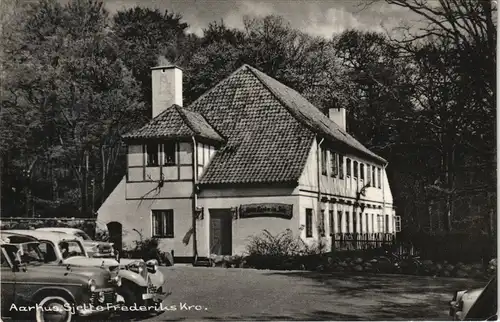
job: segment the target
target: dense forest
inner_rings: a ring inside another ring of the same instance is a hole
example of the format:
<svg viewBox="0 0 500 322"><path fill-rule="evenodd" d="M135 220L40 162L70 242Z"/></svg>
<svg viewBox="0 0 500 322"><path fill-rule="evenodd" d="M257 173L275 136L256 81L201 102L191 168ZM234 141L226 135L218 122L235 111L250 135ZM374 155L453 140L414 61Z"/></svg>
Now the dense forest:
<svg viewBox="0 0 500 322"><path fill-rule="evenodd" d="M300 92L318 107L326 110L333 106L345 106L348 114L348 129L358 140L389 161L388 174L398 213L403 218L403 229L409 231L456 231L494 235L496 231L496 54L497 14L493 2L472 0L425 1L417 0L384 0L389 4L405 8L421 19L421 29L398 27L398 32L378 33L350 30L334 34L329 38L314 37L293 28L280 16L245 17L243 29L231 29L221 21L214 21L199 36L187 32L189 24L180 14L138 6L110 14L102 2L91 0L72 0L65 4L52 0L42 0L28 3L10 0L1 3L1 117L0 132L2 216L29 217L76 216L91 217L126 172L122 134L147 122L150 115L151 101L150 67L160 64L176 64L184 69L184 105L188 104L244 63L252 65Z"/></svg>

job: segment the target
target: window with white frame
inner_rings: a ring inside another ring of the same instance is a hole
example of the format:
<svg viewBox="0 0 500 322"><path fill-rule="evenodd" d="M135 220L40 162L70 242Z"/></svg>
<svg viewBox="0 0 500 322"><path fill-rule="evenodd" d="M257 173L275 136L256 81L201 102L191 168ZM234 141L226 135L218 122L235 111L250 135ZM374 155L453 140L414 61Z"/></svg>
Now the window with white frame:
<svg viewBox="0 0 500 322"><path fill-rule="evenodd" d="M355 161L353 163L353 176L356 180L358 177L358 171L359 171L358 167L358 163L359 162Z"/></svg>
<svg viewBox="0 0 500 322"><path fill-rule="evenodd" d="M346 211L348 212L345 212L346 226L346 232L349 233L351 232L350 221L350 212Z"/></svg>
<svg viewBox="0 0 500 322"><path fill-rule="evenodd" d="M383 220L382 215L377 215L377 230L380 234L381 233L384 231L383 228Z"/></svg>
<svg viewBox="0 0 500 322"><path fill-rule="evenodd" d="M377 180L378 188L381 188L381 168L377 168Z"/></svg>
<svg viewBox="0 0 500 322"><path fill-rule="evenodd" d="M339 177L340 179L344 179L344 168L343 170L344 162L344 157L342 155L338 155L339 163L339 169L338 167L339 173Z"/></svg>
<svg viewBox="0 0 500 322"><path fill-rule="evenodd" d="M159 157L158 144L154 143L156 144L148 144L145 146L146 150L147 160L147 166L158 166L159 164Z"/></svg>
<svg viewBox="0 0 500 322"><path fill-rule="evenodd" d="M342 228L342 219L343 213L340 209L337 213L337 225L338 233L342 233L344 232Z"/></svg>
<svg viewBox="0 0 500 322"><path fill-rule="evenodd" d="M401 216L395 216L395 231L397 232L401 232Z"/></svg>
<svg viewBox="0 0 500 322"><path fill-rule="evenodd" d="M371 223L372 231L373 233L377 232L375 230L375 214L372 213L371 216Z"/></svg>
<svg viewBox="0 0 500 322"><path fill-rule="evenodd" d="M347 158L346 161L346 174L349 178L351 175L351 159Z"/></svg>
<svg viewBox="0 0 500 322"><path fill-rule="evenodd" d="M388 233L390 232L390 226L389 215L385 215L385 232Z"/></svg>
<svg viewBox="0 0 500 322"><path fill-rule="evenodd" d="M329 232L331 236L335 233L334 228L334 212L333 210L329 210Z"/></svg>
<svg viewBox="0 0 500 322"><path fill-rule="evenodd" d="M376 187L376 167L374 166L372 166L372 184L370 184L374 187Z"/></svg>
<svg viewBox="0 0 500 322"><path fill-rule="evenodd" d="M169 142L164 144L163 145L164 165L175 165L176 163L176 143L174 142Z"/></svg>
<svg viewBox="0 0 500 322"><path fill-rule="evenodd" d="M362 163L360 163L360 180L364 180L365 179L364 164Z"/></svg>
<svg viewBox="0 0 500 322"><path fill-rule="evenodd" d="M174 214L173 209L167 209L165 210L152 210L152 234L154 238L174 238L174 217L173 219Z"/></svg>
<svg viewBox="0 0 500 322"><path fill-rule="evenodd" d="M322 210L320 211L320 215L319 232L321 237L325 237L325 221L324 210Z"/></svg>
<svg viewBox="0 0 500 322"><path fill-rule="evenodd" d="M321 149L321 171L323 175L327 175L327 150L325 149Z"/></svg>
<svg viewBox="0 0 500 322"><path fill-rule="evenodd" d="M306 233L306 237L313 237L313 209L307 208L306 211L306 223L305 227Z"/></svg>
<svg viewBox="0 0 500 322"><path fill-rule="evenodd" d="M330 158L331 176L333 177L337 177L338 175L338 154L332 151L330 151Z"/></svg>

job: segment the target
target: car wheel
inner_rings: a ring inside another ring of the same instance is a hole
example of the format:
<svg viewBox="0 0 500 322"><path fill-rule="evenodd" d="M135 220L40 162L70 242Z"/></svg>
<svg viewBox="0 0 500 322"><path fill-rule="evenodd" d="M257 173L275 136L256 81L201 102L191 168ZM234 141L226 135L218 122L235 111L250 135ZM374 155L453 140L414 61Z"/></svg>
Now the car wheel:
<svg viewBox="0 0 500 322"><path fill-rule="evenodd" d="M37 309L35 315L35 322L68 322L72 321L71 304L67 300L60 296L46 296L41 299L37 304Z"/></svg>

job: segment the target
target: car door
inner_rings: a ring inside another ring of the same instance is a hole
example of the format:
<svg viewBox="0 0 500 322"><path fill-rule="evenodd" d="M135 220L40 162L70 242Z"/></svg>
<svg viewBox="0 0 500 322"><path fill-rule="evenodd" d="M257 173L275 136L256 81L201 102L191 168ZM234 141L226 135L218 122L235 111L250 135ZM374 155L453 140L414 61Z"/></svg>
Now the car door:
<svg viewBox="0 0 500 322"><path fill-rule="evenodd" d="M0 293L2 316L10 316L11 307L12 303L14 303L16 275L12 268L13 263L8 256L5 248L2 245L1 250L1 288Z"/></svg>

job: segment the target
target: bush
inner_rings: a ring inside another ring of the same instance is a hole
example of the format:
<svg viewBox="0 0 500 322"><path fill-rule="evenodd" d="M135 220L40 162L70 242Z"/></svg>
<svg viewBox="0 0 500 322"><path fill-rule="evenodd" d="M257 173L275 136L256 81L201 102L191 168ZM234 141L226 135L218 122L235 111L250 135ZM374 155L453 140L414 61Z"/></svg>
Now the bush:
<svg viewBox="0 0 500 322"><path fill-rule="evenodd" d="M161 264L169 266L173 264L173 260L172 256L168 253L160 251L159 246L159 240L155 238L148 238L140 241L135 241L135 246L133 250L123 252L125 253L124 257L135 258L140 258L145 261L155 259Z"/></svg>
<svg viewBox="0 0 500 322"><path fill-rule="evenodd" d="M275 269L279 270L283 269L288 270L307 269L320 265L324 253L326 249L326 244L323 239L312 245L307 245L299 236L295 237L289 228L283 232L273 236L268 230L264 230L262 234L251 238L249 245L247 247L247 255L244 260L247 266L259 269Z"/></svg>

